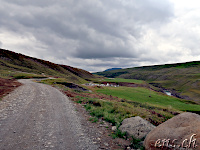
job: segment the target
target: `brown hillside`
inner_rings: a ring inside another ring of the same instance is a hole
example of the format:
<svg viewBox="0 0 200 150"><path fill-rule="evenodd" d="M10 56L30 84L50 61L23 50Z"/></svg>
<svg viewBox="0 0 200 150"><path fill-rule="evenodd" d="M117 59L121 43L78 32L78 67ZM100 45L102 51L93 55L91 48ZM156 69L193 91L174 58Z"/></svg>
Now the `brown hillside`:
<svg viewBox="0 0 200 150"><path fill-rule="evenodd" d="M72 66L62 65L56 64L51 62L40 59L35 58L21 54L13 52L8 50L0 49L0 69L12 69L20 71L35 73L40 74L44 73L45 74L55 76L60 76L64 77L66 76L74 78L81 78L85 79L94 78L95 76L87 71L78 68L70 67Z"/></svg>

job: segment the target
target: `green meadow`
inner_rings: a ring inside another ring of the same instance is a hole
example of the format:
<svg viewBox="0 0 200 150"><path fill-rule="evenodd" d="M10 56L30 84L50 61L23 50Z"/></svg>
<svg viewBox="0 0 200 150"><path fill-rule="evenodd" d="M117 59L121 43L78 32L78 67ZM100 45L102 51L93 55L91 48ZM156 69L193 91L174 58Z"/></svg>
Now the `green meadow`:
<svg viewBox="0 0 200 150"><path fill-rule="evenodd" d="M97 92L98 92L108 95L116 96L123 99L135 101L134 102L144 103L142 104L146 103L150 105L159 106L169 108L171 108L182 111L200 111L200 105L191 104L190 101L185 100L165 95L161 93L156 92L146 88L140 87L132 88L134 87L104 87L102 88L97 90Z"/></svg>

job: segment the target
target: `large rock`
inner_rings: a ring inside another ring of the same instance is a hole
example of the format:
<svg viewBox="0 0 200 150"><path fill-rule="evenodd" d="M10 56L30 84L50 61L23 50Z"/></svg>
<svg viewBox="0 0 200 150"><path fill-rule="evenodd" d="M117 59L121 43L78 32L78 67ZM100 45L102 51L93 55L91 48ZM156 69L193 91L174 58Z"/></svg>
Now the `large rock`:
<svg viewBox="0 0 200 150"><path fill-rule="evenodd" d="M170 119L157 127L148 134L144 142L145 149L150 149L152 150L172 148L175 149L191 149L200 150L200 115L192 113L187 112L176 116Z"/></svg>
<svg viewBox="0 0 200 150"><path fill-rule="evenodd" d="M134 138L141 139L147 135L151 130L155 128L156 127L147 121L138 116L137 116L135 117L128 118L123 120L122 125L118 128L123 132L127 132L128 136L133 136Z"/></svg>

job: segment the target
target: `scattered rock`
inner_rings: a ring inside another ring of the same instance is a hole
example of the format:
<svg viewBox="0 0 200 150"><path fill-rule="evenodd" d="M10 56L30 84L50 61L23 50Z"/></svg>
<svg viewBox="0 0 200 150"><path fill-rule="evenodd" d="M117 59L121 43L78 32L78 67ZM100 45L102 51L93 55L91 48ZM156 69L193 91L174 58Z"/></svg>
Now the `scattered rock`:
<svg viewBox="0 0 200 150"><path fill-rule="evenodd" d="M116 131L117 129L117 127L116 126L112 126L112 131Z"/></svg>
<svg viewBox="0 0 200 150"><path fill-rule="evenodd" d="M109 146L109 144L108 143L104 143L105 146Z"/></svg>
<svg viewBox="0 0 200 150"><path fill-rule="evenodd" d="M99 141L101 141L101 139L99 138L96 139Z"/></svg>
<svg viewBox="0 0 200 150"><path fill-rule="evenodd" d="M131 150L131 148L129 147L127 147L127 150Z"/></svg>
<svg viewBox="0 0 200 150"><path fill-rule="evenodd" d="M180 148L193 149L200 150L200 115L193 113L186 112L181 114L180 114L170 119L157 127L148 134L144 142L144 145L146 149L150 149L154 150L166 148L170 148L174 147L174 149L182 149Z"/></svg>
<svg viewBox="0 0 200 150"><path fill-rule="evenodd" d="M123 132L127 132L128 136L133 136L134 138L141 139L147 135L151 130L155 128L156 127L147 121L138 116L137 116L135 117L128 118L123 120L122 125L118 128Z"/></svg>

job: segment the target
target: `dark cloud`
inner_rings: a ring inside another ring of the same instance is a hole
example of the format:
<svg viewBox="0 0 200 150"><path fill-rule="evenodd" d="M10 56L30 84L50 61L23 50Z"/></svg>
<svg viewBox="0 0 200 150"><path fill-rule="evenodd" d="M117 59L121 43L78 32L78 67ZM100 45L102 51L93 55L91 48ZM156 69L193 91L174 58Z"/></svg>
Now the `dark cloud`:
<svg viewBox="0 0 200 150"><path fill-rule="evenodd" d="M40 58L53 60L59 63L61 62L70 64L68 58L79 59L79 61L83 61L85 65L81 62L74 63L77 67L81 67L88 70L88 65L98 66L115 67L124 67L132 65L136 65L136 63L130 63L130 61L141 62L149 58L143 55L148 54L147 50L144 50L142 41L150 25L154 28L167 24L174 15L173 5L167 0L158 1L156 0L145 0L141 1L135 0L93 0L95 1L87 0L83 1L79 0L75 1L71 0L65 1L59 0L55 1L51 0L36 0L32 1L18 0L9 0L11 1L2 0L0 8L0 32L6 33L11 32L21 36L33 43L31 46L25 42L17 47L16 49L20 47L25 54L33 55ZM88 62L93 59L97 59L95 64ZM107 63L103 63L103 59L110 59ZM0 40L4 43L5 38ZM113 63L109 64L113 59ZM155 62L156 57L154 60L150 60Z"/></svg>

